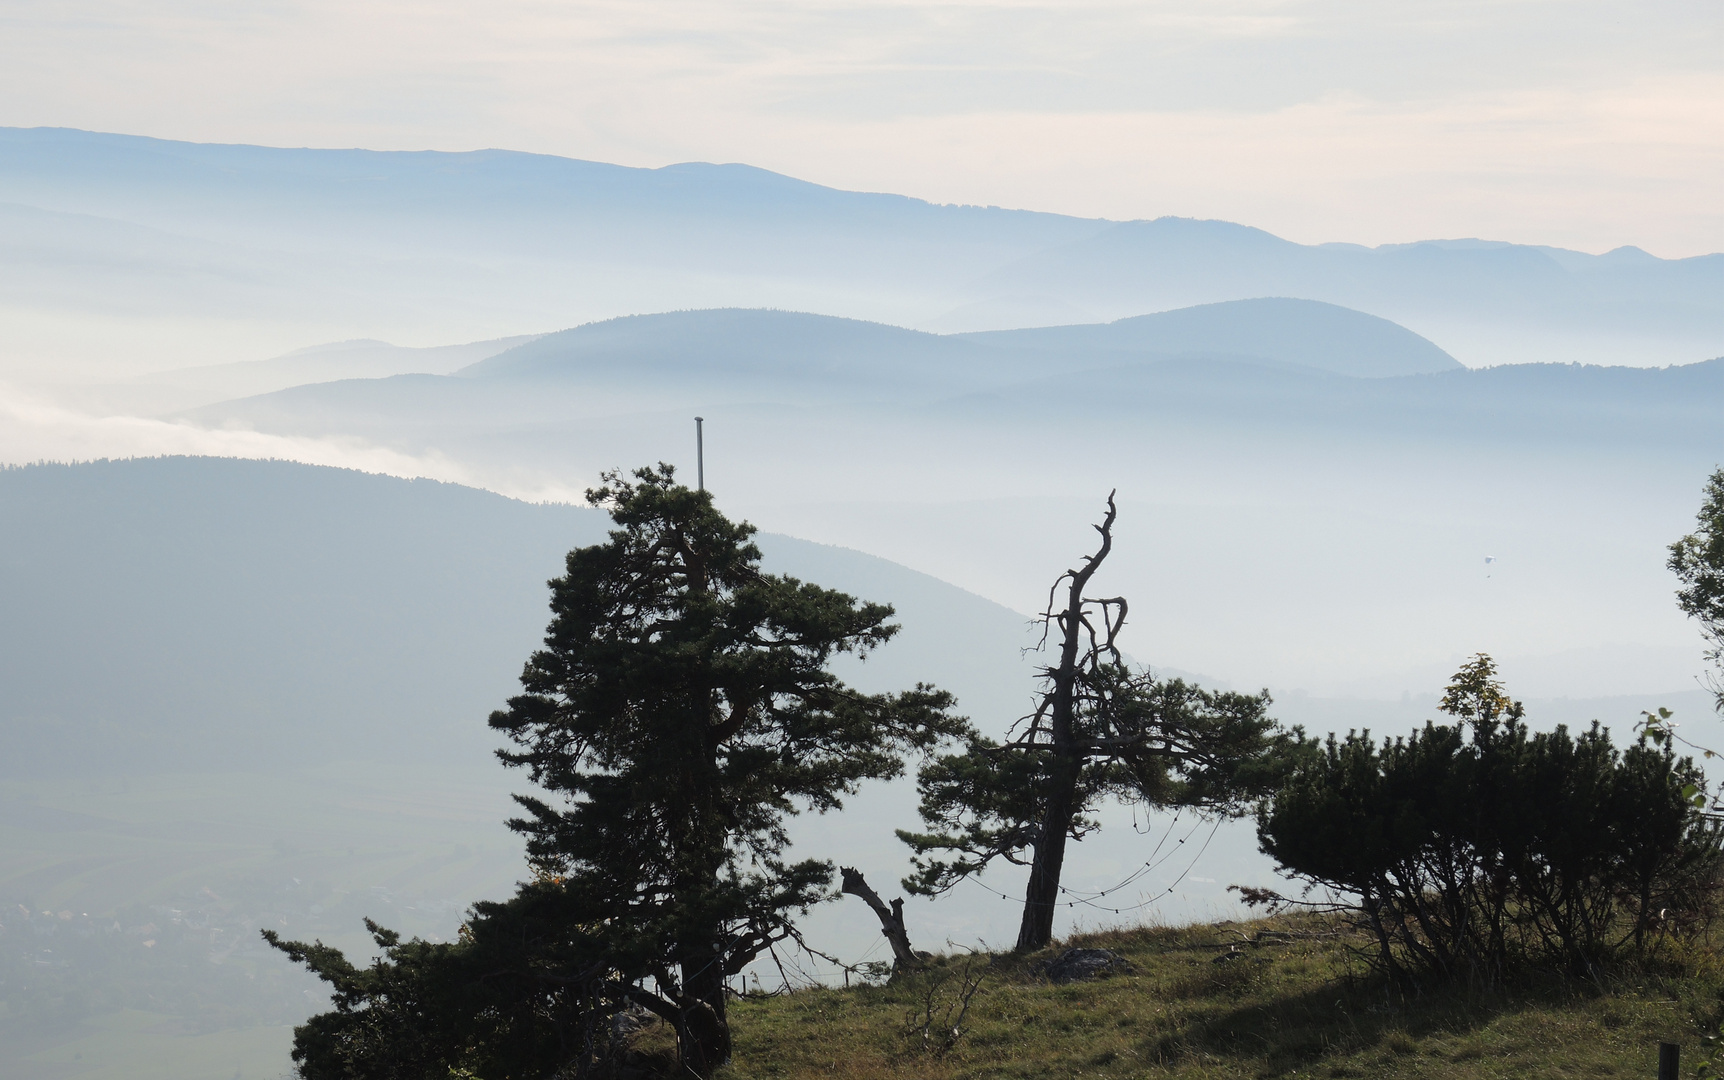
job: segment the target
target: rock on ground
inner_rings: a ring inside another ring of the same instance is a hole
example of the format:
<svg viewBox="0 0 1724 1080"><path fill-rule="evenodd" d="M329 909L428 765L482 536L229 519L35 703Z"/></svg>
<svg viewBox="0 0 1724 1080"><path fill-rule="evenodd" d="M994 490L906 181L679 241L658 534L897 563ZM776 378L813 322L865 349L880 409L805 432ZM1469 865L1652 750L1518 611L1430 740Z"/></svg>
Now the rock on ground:
<svg viewBox="0 0 1724 1080"><path fill-rule="evenodd" d="M1134 973L1134 967L1120 954L1111 950L1075 948L1066 951L1045 965L1044 973L1054 984L1062 984L1078 981L1086 981L1118 974Z"/></svg>

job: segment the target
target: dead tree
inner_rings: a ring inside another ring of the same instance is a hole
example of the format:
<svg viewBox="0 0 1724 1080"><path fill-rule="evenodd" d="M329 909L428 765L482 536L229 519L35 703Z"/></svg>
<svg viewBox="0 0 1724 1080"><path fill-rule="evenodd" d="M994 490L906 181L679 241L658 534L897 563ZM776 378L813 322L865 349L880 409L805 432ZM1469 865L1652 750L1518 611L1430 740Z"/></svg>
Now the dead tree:
<svg viewBox="0 0 1724 1080"><path fill-rule="evenodd" d="M903 919L903 898L894 899L889 907L868 884L860 871L849 867L841 867L841 892L860 897L873 911L882 925L882 932L890 944L894 954L896 971L912 971L922 967L921 961L911 947Z"/></svg>
<svg viewBox="0 0 1724 1080"><path fill-rule="evenodd" d="M1129 610L1124 597L1092 598L1085 591L1111 551L1117 507L1110 492L1096 550L1056 579L1042 617L1042 649L1057 641L1058 656L1040 670L1041 687L1034 712L1018 721L1004 744L975 736L964 753L938 758L920 771L921 815L931 832L897 834L912 847L918 873L903 883L910 892L936 896L997 859L1030 868L1016 948L1031 951L1051 942L1068 842L1100 828L1091 812L1108 796L1154 808L1179 806L1225 814L1241 813L1257 795L1272 789L1287 752L1299 742L1297 733L1282 733L1267 715L1269 696L1207 691L1178 679L1157 681L1149 671L1127 666L1116 642ZM956 855L945 859L928 858L935 850Z"/></svg>
<svg viewBox="0 0 1724 1080"><path fill-rule="evenodd" d="M1075 717L1081 691L1080 680L1107 659L1120 660L1114 638L1126 619L1127 603L1122 596L1093 602L1104 628L1099 635L1091 617L1091 602L1084 597L1084 590L1112 549L1112 528L1118 515L1113 492L1109 494L1104 522L1095 527L1102 538L1096 552L1056 580L1042 618L1045 637L1057 624L1061 649L1057 665L1044 669L1045 689L1026 730L1005 746L1043 752L1046 762L1043 812L1034 852L1017 943L1018 950L1038 949L1051 941L1066 845L1079 811L1078 789L1088 748L1078 746ZM1056 600L1061 584L1068 586L1065 608L1056 612Z"/></svg>

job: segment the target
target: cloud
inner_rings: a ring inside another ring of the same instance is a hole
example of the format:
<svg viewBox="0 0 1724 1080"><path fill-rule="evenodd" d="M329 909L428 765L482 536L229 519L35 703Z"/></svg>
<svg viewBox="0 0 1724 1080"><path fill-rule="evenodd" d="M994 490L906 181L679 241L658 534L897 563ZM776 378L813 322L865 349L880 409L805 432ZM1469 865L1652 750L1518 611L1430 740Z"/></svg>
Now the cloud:
<svg viewBox="0 0 1724 1080"><path fill-rule="evenodd" d="M646 165L693 159L749 162L838 186L1123 218L1196 213L1247 221L1302 239L1378 242L1477 234L1601 250L1632 242L1664 254L1692 254L1721 247L1719 131L1724 99L1713 10L1676 1L1642 4L1626 19L1618 3L1444 0L1383 5L1354 0L1257 0L1055 4L1016 2L560 2L511 0L480 6L445 0L353 4L305 0L246 6L195 0L145 5L134 0L16 0L0 21L0 123L55 124L214 141L452 149L498 146Z"/></svg>
<svg viewBox="0 0 1724 1080"><path fill-rule="evenodd" d="M1245 221L1297 241L1395 242L1419 238L1481 236L1602 251L1631 241L1667 257L1717 251L1724 240L1724 220L1712 195L1724 174L1724 76L1651 79L1607 93L1537 90L1451 101L1391 105L1345 94L1264 113L1207 111L1070 114L1015 112L854 125L843 149L825 149L816 179L864 172L864 187L904 189L944 202L987 189L989 202L1121 217L1166 214ZM1080 195L1072 182L1077 173L1089 178ZM919 187L904 183L912 173L928 178Z"/></svg>
<svg viewBox="0 0 1724 1080"><path fill-rule="evenodd" d="M118 458L186 455L288 460L410 478L426 478L486 488L529 501L580 502L581 490L538 473L499 475L480 471L437 454L410 455L352 437L293 437L240 429L207 429L188 424L131 416L92 416L58 406L14 387L0 384L0 462L18 465L42 460L68 462Z"/></svg>

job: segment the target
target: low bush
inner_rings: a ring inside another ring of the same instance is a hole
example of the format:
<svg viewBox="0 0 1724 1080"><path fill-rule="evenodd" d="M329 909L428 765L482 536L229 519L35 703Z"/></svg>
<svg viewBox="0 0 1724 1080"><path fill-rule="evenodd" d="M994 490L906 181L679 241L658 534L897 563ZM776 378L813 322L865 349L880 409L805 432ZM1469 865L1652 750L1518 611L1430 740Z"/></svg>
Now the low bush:
<svg viewBox="0 0 1724 1080"><path fill-rule="evenodd" d="M1705 928L1714 914L1722 865L1720 824L1695 808L1692 793L1705 782L1693 762L1643 738L1620 750L1597 725L1581 733L1529 731L1520 704L1506 697L1489 656L1479 655L1458 672L1440 707L1457 720L1377 744L1367 731L1329 740L1305 759L1284 788L1259 808L1259 842L1287 873L1310 884L1370 932L1372 962L1403 984L1438 979L1491 986L1516 966L1546 967L1597 980L1604 965L1629 957L1646 958L1666 943ZM1270 892L1247 892L1248 899L1273 904L1291 902Z"/></svg>

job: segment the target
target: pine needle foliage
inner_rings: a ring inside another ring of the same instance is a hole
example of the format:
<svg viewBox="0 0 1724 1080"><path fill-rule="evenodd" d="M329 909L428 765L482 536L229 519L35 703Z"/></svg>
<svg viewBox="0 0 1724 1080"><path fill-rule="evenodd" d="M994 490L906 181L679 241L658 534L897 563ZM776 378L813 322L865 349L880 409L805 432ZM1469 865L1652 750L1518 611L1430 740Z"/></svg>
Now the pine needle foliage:
<svg viewBox="0 0 1724 1080"><path fill-rule="evenodd" d="M948 694L925 685L897 694L859 694L827 670L837 654L865 656L893 636L892 608L761 570L752 526L727 520L707 494L676 483L669 465L612 474L586 496L617 523L606 543L570 552L565 575L551 582L553 616L543 646L525 665L522 692L489 720L511 742L501 760L526 771L543 794L516 796L524 814L509 825L524 835L535 879L507 904L479 904L456 945L401 942L374 928L386 956L364 973L324 946L276 943L336 986L336 1009L299 1029L295 1053L306 1078L423 1076L424 1058L496 1080L563 1073L597 1076L616 1066L630 1009L650 1012L675 1031L680 1070L707 1077L731 1056L725 983L764 951L796 935L794 917L834 894L830 861L786 861L786 817L803 809L834 811L862 782L900 774L904 755L968 733Z"/></svg>
<svg viewBox="0 0 1724 1080"><path fill-rule="evenodd" d="M1724 714L1724 467L1712 472L1705 486L1702 505L1697 515L1697 530L1671 544L1667 566L1681 581L1682 587L1677 594L1679 607L1699 624L1707 645L1706 657L1714 666L1707 683L1714 695L1716 710Z"/></svg>

